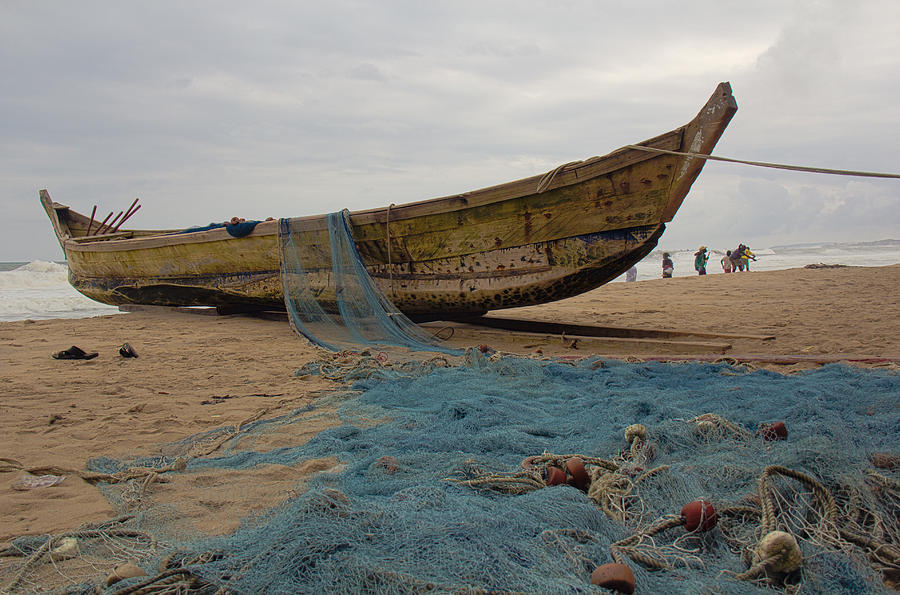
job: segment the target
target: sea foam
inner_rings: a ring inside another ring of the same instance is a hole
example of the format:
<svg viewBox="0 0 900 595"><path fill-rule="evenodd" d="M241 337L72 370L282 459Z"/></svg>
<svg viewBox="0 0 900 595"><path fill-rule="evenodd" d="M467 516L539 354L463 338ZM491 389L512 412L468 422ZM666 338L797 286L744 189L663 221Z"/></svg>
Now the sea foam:
<svg viewBox="0 0 900 595"><path fill-rule="evenodd" d="M10 321L28 319L79 318L118 313L118 309L92 300L77 292L68 282L68 267L64 264L45 261L33 261L9 270L0 270L0 321Z"/></svg>

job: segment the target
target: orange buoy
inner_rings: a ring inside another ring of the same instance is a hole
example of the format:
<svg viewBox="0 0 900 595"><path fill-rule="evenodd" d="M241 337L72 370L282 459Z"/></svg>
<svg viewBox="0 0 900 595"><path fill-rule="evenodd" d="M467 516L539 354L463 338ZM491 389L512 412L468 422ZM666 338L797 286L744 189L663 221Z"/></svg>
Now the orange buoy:
<svg viewBox="0 0 900 595"><path fill-rule="evenodd" d="M685 529L690 532L698 530L705 532L713 528L717 522L717 512L710 502L703 500L698 500L689 503L684 506L681 511L681 516Z"/></svg>
<svg viewBox="0 0 900 595"><path fill-rule="evenodd" d="M570 476L569 483L575 487L582 490L586 488L589 482L589 477L582 460L580 457L572 457L565 462L566 470Z"/></svg>
<svg viewBox="0 0 900 595"><path fill-rule="evenodd" d="M765 441L783 440L787 438L788 432L784 422L779 421L761 427L760 432Z"/></svg>
<svg viewBox="0 0 900 595"><path fill-rule="evenodd" d="M591 584L605 588L615 590L621 593L632 594L635 588L635 580L633 572L627 565L618 563L609 563L597 567L591 574Z"/></svg>
<svg viewBox="0 0 900 595"><path fill-rule="evenodd" d="M560 485L566 483L566 475L564 471L558 467L551 467L546 468L546 482L548 486Z"/></svg>

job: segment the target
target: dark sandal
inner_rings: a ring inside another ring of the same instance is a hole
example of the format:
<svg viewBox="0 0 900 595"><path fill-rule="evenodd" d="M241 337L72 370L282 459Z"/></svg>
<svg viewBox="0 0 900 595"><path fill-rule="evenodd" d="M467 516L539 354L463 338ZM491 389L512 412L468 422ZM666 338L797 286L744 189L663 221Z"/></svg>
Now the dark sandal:
<svg viewBox="0 0 900 595"><path fill-rule="evenodd" d="M97 352L88 353L78 347L73 345L68 349L52 354L53 359L78 360L87 360L92 359L98 356Z"/></svg>
<svg viewBox="0 0 900 595"><path fill-rule="evenodd" d="M120 347L118 351L121 356L127 358L137 358L138 354L135 351L130 345L130 344L126 342Z"/></svg>

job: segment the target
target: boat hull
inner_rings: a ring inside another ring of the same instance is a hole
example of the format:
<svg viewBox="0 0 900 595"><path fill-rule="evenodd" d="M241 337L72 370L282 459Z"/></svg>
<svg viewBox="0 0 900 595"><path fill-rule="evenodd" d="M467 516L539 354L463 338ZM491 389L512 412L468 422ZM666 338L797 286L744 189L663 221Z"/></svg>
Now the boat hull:
<svg viewBox="0 0 900 595"><path fill-rule="evenodd" d="M645 149L627 147L602 156L565 164L547 174L453 196L349 214L352 235L362 259L376 284L404 313L420 318L449 318L563 299L595 288L615 278L652 251L705 162L693 154L709 154L737 108L728 85L723 82L697 116L684 126L639 144ZM40 197L66 254L71 284L86 296L106 304L209 305L253 308L283 308L280 222L262 222L246 237L233 238L224 229L156 231L133 230L101 235L86 235L91 226L87 217L51 200L46 190ZM287 227L306 267L307 283L327 305L334 302L330 265L330 242L324 216L289 219Z"/></svg>
<svg viewBox="0 0 900 595"><path fill-rule="evenodd" d="M391 276L387 266L372 267L370 273L381 290L406 314L420 318L466 316L491 310L537 304L559 300L591 290L617 277L654 248L664 229L664 225L616 230L511 248L486 251L473 258L484 268L495 262L500 269L478 273L463 266L464 272L449 271L449 261L427 263L429 270L448 270L444 273L425 272L421 273L409 272L408 262ZM243 306L249 309L284 309L281 272L274 259L269 269L245 270L192 276L80 277L70 269L69 281L78 291L91 298L111 305L142 304L169 306ZM307 271L307 283L317 292L324 307L335 309L336 300L330 282L330 270ZM502 263L519 263L508 268Z"/></svg>

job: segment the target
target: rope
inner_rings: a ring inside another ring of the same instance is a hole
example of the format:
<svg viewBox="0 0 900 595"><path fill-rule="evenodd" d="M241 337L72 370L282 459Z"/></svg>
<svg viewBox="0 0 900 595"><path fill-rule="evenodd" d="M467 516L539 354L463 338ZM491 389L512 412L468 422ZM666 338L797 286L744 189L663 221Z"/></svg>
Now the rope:
<svg viewBox="0 0 900 595"><path fill-rule="evenodd" d="M734 577L738 580L742 580L751 581L766 575L768 566L777 561L780 557L780 555L773 555L758 562L743 573L735 574Z"/></svg>
<svg viewBox="0 0 900 595"><path fill-rule="evenodd" d="M628 145L624 147L648 152L690 157L694 157L702 159L735 163L767 168L814 173L863 177L900 179L900 174L831 169L753 161L736 159L691 152L680 152L645 146L635 145Z"/></svg>
<svg viewBox="0 0 900 595"><path fill-rule="evenodd" d="M663 531L684 525L683 520L678 516L668 516L662 518L644 531L634 534L610 545L610 551L614 560L621 564L625 563L621 555L623 553L636 562L649 568L661 570L672 568L664 559L661 560L639 550L644 539L652 537ZM661 548L643 546L645 550L655 551ZM654 552L661 555L661 551Z"/></svg>
<svg viewBox="0 0 900 595"><path fill-rule="evenodd" d="M186 568L177 568L165 571L155 576L133 585L114 591L112 595L127 595L138 592L146 587L159 583L160 585L165 584L171 584L171 582L166 580L176 576L186 575L190 578L191 572ZM179 578L176 582L180 582L185 579Z"/></svg>
<svg viewBox="0 0 900 595"><path fill-rule="evenodd" d="M812 492L816 501L822 506L824 518L832 524L836 526L837 516L837 509L835 501L829 492L817 480L806 474L776 464L766 467L759 483L759 493L763 516L762 528L764 534L776 530L774 508L769 488L769 477L775 474L784 476L795 480L809 488Z"/></svg>
<svg viewBox="0 0 900 595"><path fill-rule="evenodd" d="M538 474L533 472L522 471L513 475L493 474L487 474L483 476L465 480L451 477L445 479L464 486L475 488L486 488L505 493L519 495L543 488L546 484Z"/></svg>
<svg viewBox="0 0 900 595"><path fill-rule="evenodd" d="M634 485L630 478L617 472L605 472L596 467L591 473L591 481L588 492L588 497L595 502L608 517L620 522L625 521L625 500L631 493Z"/></svg>
<svg viewBox="0 0 900 595"><path fill-rule="evenodd" d="M583 162L580 160L566 163L558 166L544 175L540 180L535 191L539 194L547 190L557 175L566 168L572 165L575 165Z"/></svg>
<svg viewBox="0 0 900 595"><path fill-rule="evenodd" d="M157 543L152 536L147 533L133 529L119 529L109 527L101 529L82 529L58 535L51 535L38 549L34 551L18 570L10 582L4 587L0 588L0 593L12 592L22 581L26 575L30 571L50 553L52 549L68 537L73 537L83 539L107 539L111 537L127 537L146 540L151 546ZM122 518L128 520L131 516Z"/></svg>
<svg viewBox="0 0 900 595"><path fill-rule="evenodd" d="M172 471L183 471L188 461L183 458L178 458L173 462L166 466L154 468L144 467L135 467L111 474L70 469L53 465L45 466L38 466L20 469L33 475L42 475L46 474L59 475L76 475L86 482L92 485L99 483L108 483L112 484L130 481L134 479L147 477L152 474L160 474ZM3 468L0 472L14 470L14 467L9 469Z"/></svg>
<svg viewBox="0 0 900 595"><path fill-rule="evenodd" d="M730 433L742 439L749 440L753 438L753 434L747 430L719 415L712 413L705 413L688 420L688 422L696 425L698 429L702 431L707 427L706 423L711 424L724 438L724 434Z"/></svg>

